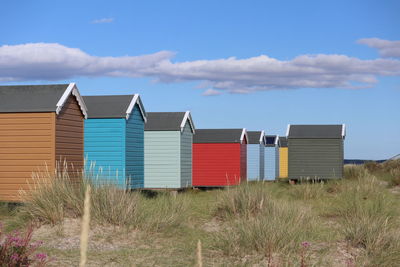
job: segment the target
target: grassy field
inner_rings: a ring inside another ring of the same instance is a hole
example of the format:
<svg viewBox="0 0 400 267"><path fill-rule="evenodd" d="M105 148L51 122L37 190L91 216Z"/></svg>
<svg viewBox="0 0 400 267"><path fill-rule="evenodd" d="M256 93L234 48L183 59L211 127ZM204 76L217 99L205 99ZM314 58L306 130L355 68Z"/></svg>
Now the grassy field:
<svg viewBox="0 0 400 267"><path fill-rule="evenodd" d="M364 166L346 166L346 179L321 183L306 183L291 185L284 183L262 182L246 183L238 187L221 190L190 190L174 195L165 191L152 194L142 192L124 193L110 186L92 189L91 228L89 238L88 266L197 266L197 244L200 239L202 246L202 266L397 266L400 260L400 161L381 164L368 163ZM85 183L80 186L70 184L66 178L58 177L52 187L42 187L26 205L16 207L5 204L0 205L0 219L8 232L25 227L30 220L36 223L33 238L44 242L40 250L54 258L49 266L77 266L79 262L80 220L82 215Z"/></svg>

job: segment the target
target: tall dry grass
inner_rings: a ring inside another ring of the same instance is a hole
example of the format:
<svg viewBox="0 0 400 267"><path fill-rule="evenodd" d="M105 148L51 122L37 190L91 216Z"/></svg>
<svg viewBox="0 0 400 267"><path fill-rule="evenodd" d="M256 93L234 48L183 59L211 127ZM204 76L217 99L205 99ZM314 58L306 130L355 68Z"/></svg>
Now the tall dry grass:
<svg viewBox="0 0 400 267"><path fill-rule="evenodd" d="M350 245L361 249L365 252L363 265L368 266L396 266L392 264L400 262L400 211L398 203L398 199L383 186L375 176L366 171L361 171L357 180L353 180L343 183L341 191L329 202L325 204L325 210L328 215L336 217L340 226L338 230Z"/></svg>
<svg viewBox="0 0 400 267"><path fill-rule="evenodd" d="M244 184L234 189L224 192L216 203L215 214L217 217L223 220L224 224L223 230L217 233L214 238L214 246L228 255L242 256L248 254L259 253L264 254L268 257L276 252L282 255L294 255L298 253L299 245L305 241L313 241L321 239L324 234L320 226L318 217L312 211L310 207L295 203L286 199L278 199L271 197L269 190L261 184L254 185Z"/></svg>
<svg viewBox="0 0 400 267"><path fill-rule="evenodd" d="M132 192L121 189L113 184L111 180L106 182L104 179L91 179L80 173L79 179L68 176L71 172L64 168L57 168L54 173L37 173L34 179L35 182L29 193L24 193L24 197L26 201L25 205L21 209L21 215L28 216L28 218L53 225L58 224L63 222L65 218L79 218L83 215L85 191L89 185L91 188L91 216L94 223L105 224L141 229L147 231L161 231L170 227L177 227L186 221L189 201L183 196L174 197L169 194L159 194L154 198L148 199L145 195L138 191Z"/></svg>
<svg viewBox="0 0 400 267"><path fill-rule="evenodd" d="M222 219L226 218L235 217L245 217L247 218L258 215L265 207L266 202L269 201L269 195L265 187L264 187L258 183L245 183L235 188L229 189L223 192L218 196L217 203L216 207L214 212L216 216Z"/></svg>

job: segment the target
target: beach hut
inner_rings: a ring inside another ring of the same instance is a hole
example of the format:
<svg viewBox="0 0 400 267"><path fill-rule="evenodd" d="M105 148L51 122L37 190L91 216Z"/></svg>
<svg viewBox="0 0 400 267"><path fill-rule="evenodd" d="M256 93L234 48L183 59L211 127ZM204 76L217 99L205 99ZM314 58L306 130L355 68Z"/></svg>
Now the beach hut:
<svg viewBox="0 0 400 267"><path fill-rule="evenodd" d="M279 176L277 176L281 179L287 179L288 177L288 146L287 137L279 137L278 141L278 145L279 169Z"/></svg>
<svg viewBox="0 0 400 267"><path fill-rule="evenodd" d="M144 183L144 127L146 120L146 113L139 95L136 94L132 95L83 96L88 108L88 118L85 122L85 138L84 147L86 163L85 171L91 179L98 179L97 182L104 182L113 184L124 189L142 188Z"/></svg>
<svg viewBox="0 0 400 267"><path fill-rule="evenodd" d="M83 168L83 137L84 119L87 115L87 109L76 85L73 83L69 84L37 85L0 86L0 201L20 201L19 189L28 190L32 187L32 172L45 172L47 168L51 175L56 167L56 161L62 161L67 163L72 175Z"/></svg>
<svg viewBox="0 0 400 267"><path fill-rule="evenodd" d="M279 178L279 153L278 140L279 140L277 135L266 135L265 137L266 141L265 148L265 155L264 159L265 171L265 180L275 180L278 176Z"/></svg>
<svg viewBox="0 0 400 267"><path fill-rule="evenodd" d="M195 133L195 129L190 112L148 112L148 121L145 127L145 176L144 187L151 189L180 189L192 186L192 146L193 136Z"/></svg>
<svg viewBox="0 0 400 267"><path fill-rule="evenodd" d="M242 181L246 181L247 177L247 148L248 138L246 129L200 129L196 131L193 143L193 186L198 187L219 187L237 185Z"/></svg>
<svg viewBox="0 0 400 267"><path fill-rule="evenodd" d="M345 135L345 124L341 125L289 125L287 130L289 153L289 179L335 179L343 177L343 168L344 154L343 150Z"/></svg>
<svg viewBox="0 0 400 267"><path fill-rule="evenodd" d="M247 181L259 181L264 179L264 152L266 143L264 131L248 131L248 135L247 154Z"/></svg>

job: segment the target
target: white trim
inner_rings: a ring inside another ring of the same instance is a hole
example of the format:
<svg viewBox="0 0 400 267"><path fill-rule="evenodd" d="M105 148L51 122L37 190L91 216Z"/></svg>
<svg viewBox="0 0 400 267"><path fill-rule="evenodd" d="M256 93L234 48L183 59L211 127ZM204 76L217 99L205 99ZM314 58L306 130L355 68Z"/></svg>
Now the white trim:
<svg viewBox="0 0 400 267"><path fill-rule="evenodd" d="M244 137L246 137L247 143L248 145L249 141L248 136L246 128L243 128L242 133L240 139L240 143L243 143Z"/></svg>
<svg viewBox="0 0 400 267"><path fill-rule="evenodd" d="M290 129L290 126L292 125L288 124L286 133L286 137L290 136L289 135Z"/></svg>
<svg viewBox="0 0 400 267"><path fill-rule="evenodd" d="M344 124L342 124L342 137L344 140L346 133L346 125Z"/></svg>
<svg viewBox="0 0 400 267"><path fill-rule="evenodd" d="M143 106L142 108L142 103L141 103L139 94L135 94L130 103L126 111L126 120L128 120L135 105L137 103L139 107L139 109L141 113L145 123L147 122L147 118Z"/></svg>
<svg viewBox="0 0 400 267"><path fill-rule="evenodd" d="M274 144L277 145L278 145L279 139L279 135L276 135L275 139L276 137Z"/></svg>
<svg viewBox="0 0 400 267"><path fill-rule="evenodd" d="M265 143L265 131L263 130L262 129L261 134L259 140L259 141L261 145L263 143L263 139L264 139L264 145Z"/></svg>
<svg viewBox="0 0 400 267"><path fill-rule="evenodd" d="M68 98L71 94L75 96L82 112L84 115L85 119L87 119L87 108L85 103L82 97L79 92L77 87L75 83L70 83L59 100L56 105L56 112L57 116L59 114Z"/></svg>
<svg viewBox="0 0 400 267"><path fill-rule="evenodd" d="M190 111L186 111L180 126L181 130L182 133L186 124L186 120L187 122L188 120L191 127L193 133L195 133L195 129L192 121L190 115Z"/></svg>

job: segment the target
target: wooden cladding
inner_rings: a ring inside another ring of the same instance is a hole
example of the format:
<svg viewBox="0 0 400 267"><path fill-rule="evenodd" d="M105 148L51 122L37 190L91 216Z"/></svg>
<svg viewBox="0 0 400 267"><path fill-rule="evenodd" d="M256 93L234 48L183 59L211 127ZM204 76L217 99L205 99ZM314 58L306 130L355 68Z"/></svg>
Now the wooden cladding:
<svg viewBox="0 0 400 267"><path fill-rule="evenodd" d="M19 200L19 190L29 190L29 184L32 183L32 172L44 171L46 164L50 172L54 169L55 161L55 142L54 144L55 135L54 127L55 121L55 113L0 113L0 200L13 201Z"/></svg>
<svg viewBox="0 0 400 267"><path fill-rule="evenodd" d="M32 172L53 172L56 166L56 161L61 160L66 160L69 166L73 165L76 172L83 168L83 115L75 97L71 95L64 105L59 116L55 112L33 113L0 113L0 200L5 201L21 201L20 196L20 190L30 191L33 181L32 176Z"/></svg>
<svg viewBox="0 0 400 267"><path fill-rule="evenodd" d="M83 115L75 97L71 95L64 105L61 113L57 116L55 125L56 129L56 148L55 152L57 161L66 161L68 165L68 169L71 170L71 174L82 170L84 163L83 149L84 147L84 124Z"/></svg>

